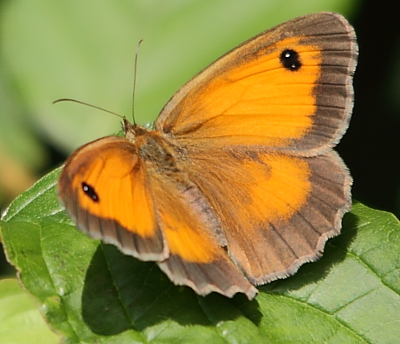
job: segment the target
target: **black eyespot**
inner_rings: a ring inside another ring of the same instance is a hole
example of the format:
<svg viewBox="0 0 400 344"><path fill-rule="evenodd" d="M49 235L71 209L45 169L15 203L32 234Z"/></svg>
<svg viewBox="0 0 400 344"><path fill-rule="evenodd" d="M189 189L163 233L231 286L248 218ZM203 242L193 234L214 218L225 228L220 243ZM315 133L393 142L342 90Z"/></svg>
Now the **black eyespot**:
<svg viewBox="0 0 400 344"><path fill-rule="evenodd" d="M291 71L296 71L300 69L302 65L301 63L299 54L295 51L290 49L287 49L282 52L280 56L280 60L284 68L285 68Z"/></svg>
<svg viewBox="0 0 400 344"><path fill-rule="evenodd" d="M99 202L99 198L93 187L83 182L82 184L82 188L83 192L95 202Z"/></svg>

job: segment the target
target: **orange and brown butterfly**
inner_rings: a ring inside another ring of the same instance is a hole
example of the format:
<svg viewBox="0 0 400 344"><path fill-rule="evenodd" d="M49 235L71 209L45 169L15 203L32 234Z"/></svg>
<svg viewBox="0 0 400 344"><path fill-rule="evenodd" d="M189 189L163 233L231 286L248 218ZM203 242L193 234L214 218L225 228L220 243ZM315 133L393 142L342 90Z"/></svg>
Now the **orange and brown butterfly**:
<svg viewBox="0 0 400 344"><path fill-rule="evenodd" d="M297 18L264 32L240 45L216 61L183 86L164 107L156 121L154 131L123 120L125 137L109 136L89 143L78 149L68 158L59 180L59 196L67 211L80 229L92 237L117 246L122 252L144 261L155 261L176 285L188 285L200 295L216 292L229 297L242 292L251 300L257 293L255 286L292 275L303 263L313 261L320 257L327 239L340 233L342 216L350 209L352 177L340 157L332 149L338 142L348 126L353 104L352 78L357 60L357 45L354 30L342 16L332 13L316 13Z"/></svg>

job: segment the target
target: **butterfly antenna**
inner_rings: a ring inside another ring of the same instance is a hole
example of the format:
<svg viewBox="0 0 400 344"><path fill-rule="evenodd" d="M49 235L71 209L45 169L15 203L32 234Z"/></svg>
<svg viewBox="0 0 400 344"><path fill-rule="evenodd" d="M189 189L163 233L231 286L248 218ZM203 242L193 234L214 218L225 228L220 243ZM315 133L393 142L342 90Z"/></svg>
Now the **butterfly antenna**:
<svg viewBox="0 0 400 344"><path fill-rule="evenodd" d="M138 43L135 55L134 68L133 88L132 97L132 112L133 124L136 124L135 119L134 107L135 103L136 84L137 76L137 67L139 51L140 46L143 40L142 38ZM124 123L126 122L126 118L117 113L111 111L91 104L85 102L70 98L62 98L54 101L53 100L53 104L66 101L73 102L90 107L94 108L107 113L112 114L118 117L123 119Z"/></svg>
<svg viewBox="0 0 400 344"><path fill-rule="evenodd" d="M76 103L90 107L103 111L121 118L122 118L124 121L125 117L117 113L111 111L94 105L81 101L75 99L67 98L63 98L53 101L53 104L60 103L58 102L63 102L67 101Z"/></svg>
<svg viewBox="0 0 400 344"><path fill-rule="evenodd" d="M133 123L136 124L135 117L135 98L136 90L137 72L137 68L139 52L141 43L143 42L143 39L140 39L138 43L135 55L134 68L133 84L132 97L132 115Z"/></svg>

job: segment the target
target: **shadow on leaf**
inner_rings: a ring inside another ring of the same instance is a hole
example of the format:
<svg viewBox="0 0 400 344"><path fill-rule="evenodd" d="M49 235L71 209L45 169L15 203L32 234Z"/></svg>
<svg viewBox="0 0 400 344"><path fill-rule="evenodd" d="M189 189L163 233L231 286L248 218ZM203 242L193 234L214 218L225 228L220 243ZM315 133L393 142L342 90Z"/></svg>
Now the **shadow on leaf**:
<svg viewBox="0 0 400 344"><path fill-rule="evenodd" d="M243 315L242 307L246 309L246 315L251 322L258 324L261 318L261 314L256 300L248 301L245 296L240 294L230 299L215 293L210 294L206 297L198 296L193 290L188 287L175 286L159 268L154 262L142 262L121 253L113 246L100 244L92 259L86 275L82 297L82 314L84 320L94 333L105 335L114 335L129 329L140 331L166 320L177 322L181 325L193 325L212 326L222 321L233 320Z"/></svg>

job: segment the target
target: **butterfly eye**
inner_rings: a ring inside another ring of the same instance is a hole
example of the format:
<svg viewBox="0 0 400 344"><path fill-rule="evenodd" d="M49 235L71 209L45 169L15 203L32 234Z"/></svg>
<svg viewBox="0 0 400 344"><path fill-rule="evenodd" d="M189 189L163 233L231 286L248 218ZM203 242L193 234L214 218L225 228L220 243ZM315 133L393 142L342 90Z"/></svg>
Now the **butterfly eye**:
<svg viewBox="0 0 400 344"><path fill-rule="evenodd" d="M282 52L280 56L280 60L283 66L287 69L291 71L296 71L300 69L302 65L300 61L300 59L299 55L296 51L289 49L287 49Z"/></svg>
<svg viewBox="0 0 400 344"><path fill-rule="evenodd" d="M99 198L94 188L86 183L83 182L82 184L82 188L83 192L95 202L97 203L99 202Z"/></svg>

